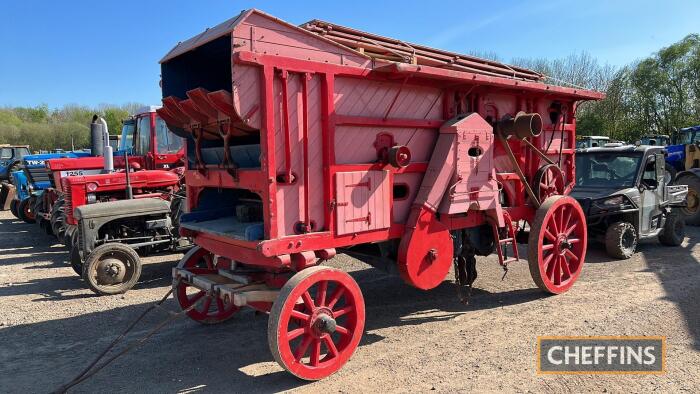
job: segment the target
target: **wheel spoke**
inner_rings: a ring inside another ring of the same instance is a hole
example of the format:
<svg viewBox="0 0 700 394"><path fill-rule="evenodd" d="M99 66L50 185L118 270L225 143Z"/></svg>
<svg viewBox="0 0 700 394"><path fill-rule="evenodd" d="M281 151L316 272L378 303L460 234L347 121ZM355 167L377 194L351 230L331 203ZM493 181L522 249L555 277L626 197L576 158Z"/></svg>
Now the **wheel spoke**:
<svg viewBox="0 0 700 394"><path fill-rule="evenodd" d="M552 234L548 229L544 229L544 233L545 237L549 239L552 242L556 242L557 238L557 237Z"/></svg>
<svg viewBox="0 0 700 394"><path fill-rule="evenodd" d="M545 251L550 250L554 248L554 244L545 244L542 246L542 250Z"/></svg>
<svg viewBox="0 0 700 394"><path fill-rule="evenodd" d="M576 238L571 238L566 241L569 242L571 244L579 243L580 241L580 239Z"/></svg>
<svg viewBox="0 0 700 394"><path fill-rule="evenodd" d="M294 308L291 312L291 317L292 317L305 322L309 320L311 316L295 309Z"/></svg>
<svg viewBox="0 0 700 394"><path fill-rule="evenodd" d="M345 307L333 312L333 317L337 319L338 318L348 313L353 311L355 309L353 305L347 305L349 306L345 306Z"/></svg>
<svg viewBox="0 0 700 394"><path fill-rule="evenodd" d="M552 277L552 275L553 269L555 264L551 261L555 258L556 254L552 254L550 255L544 259L543 263L545 270L546 276L550 278Z"/></svg>
<svg viewBox="0 0 700 394"><path fill-rule="evenodd" d="M318 366L320 358L321 348L321 343L319 339L315 338L311 349L310 360L310 364L313 366Z"/></svg>
<svg viewBox="0 0 700 394"><path fill-rule="evenodd" d="M553 274L553 283L558 286L561 282L561 264L562 264L561 260L564 259L560 256L557 256L556 260L555 261Z"/></svg>
<svg viewBox="0 0 700 394"><path fill-rule="evenodd" d="M300 361L305 355L308 349L308 348L313 340L313 337L310 335L306 335L303 339L302 341L297 348L294 355L296 361Z"/></svg>
<svg viewBox="0 0 700 394"><path fill-rule="evenodd" d="M288 332L287 335L287 340L290 341L294 340L295 339L306 332L306 328L301 327L303 328L298 328Z"/></svg>
<svg viewBox="0 0 700 394"><path fill-rule="evenodd" d="M333 309L334 305L337 303L344 293L345 289L342 285L339 284L336 288L334 292L331 296L326 306L331 309Z"/></svg>
<svg viewBox="0 0 700 394"><path fill-rule="evenodd" d="M308 291L306 291L302 294L302 298L306 306L308 311L311 312L315 309L315 305L313 300Z"/></svg>
<svg viewBox="0 0 700 394"><path fill-rule="evenodd" d="M570 249L566 249L565 252L566 256L567 255L576 262L580 261L579 260L578 256L575 255Z"/></svg>
<svg viewBox="0 0 700 394"><path fill-rule="evenodd" d="M334 357L336 357L339 353L337 348L331 336L327 335L323 337L323 339L330 354Z"/></svg>
<svg viewBox="0 0 700 394"><path fill-rule="evenodd" d="M205 261L206 267L207 269L214 270L214 267L212 257L210 254L205 254L203 257L204 263Z"/></svg>
<svg viewBox="0 0 700 394"><path fill-rule="evenodd" d="M339 325L336 325L336 332L337 332L342 335L346 336L350 334L350 333L347 328L344 327Z"/></svg>
<svg viewBox="0 0 700 394"><path fill-rule="evenodd" d="M561 267L564 275L563 275L562 279L567 279L571 277L571 271L569 265L569 261L567 261L563 256L562 258L562 262Z"/></svg>
<svg viewBox="0 0 700 394"><path fill-rule="evenodd" d="M565 221L563 223L561 228L567 230L564 230L567 235L568 235L569 224L571 220L571 213L569 212L569 214L564 216ZM564 210L568 211L568 206L564 207L567 208Z"/></svg>
<svg viewBox="0 0 700 394"><path fill-rule="evenodd" d="M202 312L205 314L208 314L211 306L212 299L211 297L207 297L204 302L203 305L203 307L201 311Z"/></svg>
<svg viewBox="0 0 700 394"><path fill-rule="evenodd" d="M559 223L557 217L557 211L554 211L551 216L549 220L549 225L547 226L548 230L550 229L554 231L554 233L558 235L560 232L559 227Z"/></svg>
<svg viewBox="0 0 700 394"><path fill-rule="evenodd" d="M205 291L201 291L200 289L200 291L190 298L191 297L188 297L188 301L190 304L190 305L196 302L203 297L206 293Z"/></svg>
<svg viewBox="0 0 700 394"><path fill-rule="evenodd" d="M326 281L321 281L318 285L318 291L316 299L316 305L319 306L325 306L326 295L327 291L328 282Z"/></svg>

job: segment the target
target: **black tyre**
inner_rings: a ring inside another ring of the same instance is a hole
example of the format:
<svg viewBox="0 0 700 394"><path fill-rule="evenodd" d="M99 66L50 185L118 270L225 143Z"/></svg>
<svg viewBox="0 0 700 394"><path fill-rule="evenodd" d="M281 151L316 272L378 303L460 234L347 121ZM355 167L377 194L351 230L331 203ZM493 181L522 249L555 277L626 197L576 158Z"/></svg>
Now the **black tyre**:
<svg viewBox="0 0 700 394"><path fill-rule="evenodd" d="M667 246L679 246L685 238L685 222L683 217L677 211L672 211L667 217L663 229L658 238L661 244Z"/></svg>
<svg viewBox="0 0 700 394"><path fill-rule="evenodd" d="M83 265L83 272L82 276L92 291L101 295L110 295L124 293L133 287L137 282L140 276L141 270L141 264L140 259L134 249L125 244L115 243L107 243L97 247L87 256Z"/></svg>
<svg viewBox="0 0 700 394"><path fill-rule="evenodd" d="M636 230L633 225L627 222L617 222L608 227L605 236L605 245L608 255L620 259L629 259L634 253L636 249L638 241L638 238Z"/></svg>
<svg viewBox="0 0 700 394"><path fill-rule="evenodd" d="M78 235L76 231L71 238L71 241L68 245L70 246L69 261L71 266L75 273L79 276L83 276L83 261L82 254L80 250L80 246L78 242Z"/></svg>
<svg viewBox="0 0 700 394"><path fill-rule="evenodd" d="M31 197L23 200L18 204L18 218L22 220L27 223L35 223L35 213L33 209L33 200Z"/></svg>
<svg viewBox="0 0 700 394"><path fill-rule="evenodd" d="M697 226L700 225L700 178L693 175L688 175L680 178L676 183L682 185L688 185L687 206L680 209L681 213L685 216L685 223L691 225Z"/></svg>
<svg viewBox="0 0 700 394"><path fill-rule="evenodd" d="M672 184L675 179L677 172L675 168L667 164L665 167L665 176L664 180L666 185L668 185Z"/></svg>
<svg viewBox="0 0 700 394"><path fill-rule="evenodd" d="M0 210L4 210L4 207L7 199L9 195L9 188L7 183L6 182L2 182L1 184L0 182Z"/></svg>
<svg viewBox="0 0 700 394"><path fill-rule="evenodd" d="M10 210L13 215L17 218L19 218L19 214L18 210L19 200L13 199L10 203Z"/></svg>
<svg viewBox="0 0 700 394"><path fill-rule="evenodd" d="M64 202L63 197L59 197L54 204L51 209L51 217L50 222L53 233L56 237L61 244L66 231L65 224L65 215Z"/></svg>

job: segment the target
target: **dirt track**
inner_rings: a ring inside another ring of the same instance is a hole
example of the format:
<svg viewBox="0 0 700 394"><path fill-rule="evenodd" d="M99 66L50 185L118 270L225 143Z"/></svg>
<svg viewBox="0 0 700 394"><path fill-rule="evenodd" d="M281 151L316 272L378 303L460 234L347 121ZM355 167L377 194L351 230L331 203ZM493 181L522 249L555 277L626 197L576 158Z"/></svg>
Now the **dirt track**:
<svg viewBox="0 0 700 394"><path fill-rule="evenodd" d="M91 379L76 387L72 392L265 392L288 390L316 392L399 392L436 390L446 392L462 391L551 392L664 392L700 392L700 228L688 228L688 237L681 248L665 248L652 241L643 243L639 252L629 261L612 261L592 246L581 278L569 293L549 298L534 288L526 263L513 266L504 282L495 258L479 258L477 288L470 306L460 305L450 281L430 292L419 291L345 256L338 257L328 264L351 271L363 290L367 308L367 319L364 340L352 359L339 373L319 382L304 384L286 373L271 359L266 340L267 318L247 311L219 326L203 326L185 319L176 321L139 349L123 357ZM33 226L14 221L8 212L0 212L0 392L49 392L75 376L89 360L150 303L163 296L170 284L170 268L181 256L177 255L148 259L141 281L135 290L121 296L95 297L65 263L67 252ZM667 375L607 375L537 376L535 354L537 335L663 335L668 338ZM163 312L157 312L145 325L165 317ZM136 334L144 334L149 327L142 327ZM166 305L177 308L171 299Z"/></svg>

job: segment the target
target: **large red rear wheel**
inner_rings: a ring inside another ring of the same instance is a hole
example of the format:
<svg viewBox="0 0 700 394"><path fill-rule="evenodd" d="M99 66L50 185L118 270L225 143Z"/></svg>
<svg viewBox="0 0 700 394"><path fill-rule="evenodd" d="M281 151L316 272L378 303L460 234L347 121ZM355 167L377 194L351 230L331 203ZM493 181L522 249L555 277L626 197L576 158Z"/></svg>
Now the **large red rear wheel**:
<svg viewBox="0 0 700 394"><path fill-rule="evenodd" d="M175 298L182 309L187 309L199 301L199 304L187 312L187 316L196 321L203 324L213 324L220 323L231 318L239 309L232 302L226 302L219 298L215 297L208 297L205 291L201 290L182 280L176 284L174 290ZM214 263L213 255L208 251L198 246L193 248L183 256L177 268L183 268L196 275L217 274L217 268Z"/></svg>
<svg viewBox="0 0 700 394"><path fill-rule="evenodd" d="M531 227L528 243L528 258L530 271L533 279L537 286L544 291L555 294L563 293L571 287L579 276L583 266L586 252L587 240L587 232L585 216L580 206L576 200L568 196L553 196L546 199L537 211Z"/></svg>
<svg viewBox="0 0 700 394"><path fill-rule="evenodd" d="M359 343L364 329L365 313L363 296L356 282L345 272L327 267L312 267L295 274L282 288L271 310L268 325L268 338L270 349L275 359L281 366L294 375L304 380L317 380L326 377L339 370L352 355Z"/></svg>

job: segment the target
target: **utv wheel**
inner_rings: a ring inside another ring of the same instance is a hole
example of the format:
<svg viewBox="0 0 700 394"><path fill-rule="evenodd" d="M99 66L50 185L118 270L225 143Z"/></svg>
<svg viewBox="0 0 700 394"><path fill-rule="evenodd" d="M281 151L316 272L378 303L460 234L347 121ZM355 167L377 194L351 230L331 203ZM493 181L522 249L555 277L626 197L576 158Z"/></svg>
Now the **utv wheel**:
<svg viewBox="0 0 700 394"><path fill-rule="evenodd" d="M605 245L608 255L620 259L629 259L634 253L636 249L638 241L636 230L633 225L627 222L617 222L608 227L605 236Z"/></svg>
<svg viewBox="0 0 700 394"><path fill-rule="evenodd" d="M663 229L658 238L661 244L667 246L679 246L682 242L685 236L685 222L682 216L673 210L667 217Z"/></svg>
<svg viewBox="0 0 700 394"><path fill-rule="evenodd" d="M700 223L700 178L694 175L682 176L678 181L677 184L682 185L688 185L687 206L680 209L684 215L686 224L698 226Z"/></svg>
<svg viewBox="0 0 700 394"><path fill-rule="evenodd" d="M19 200L13 199L10 203L10 210L13 215L17 218L19 218L19 212L18 210Z"/></svg>
<svg viewBox="0 0 700 394"><path fill-rule="evenodd" d="M32 204L31 198L26 198L20 202L17 209L18 211L18 218L22 220L27 223L35 223L35 213L33 209Z"/></svg>
<svg viewBox="0 0 700 394"><path fill-rule="evenodd" d="M87 257L83 266L83 279L94 292L101 295L110 295L124 293L133 287L137 282L140 276L141 270L141 263L139 257L134 249L125 244L115 243L108 243L97 247Z"/></svg>

